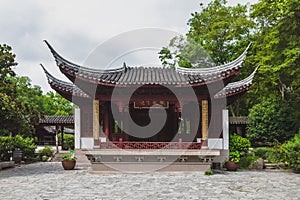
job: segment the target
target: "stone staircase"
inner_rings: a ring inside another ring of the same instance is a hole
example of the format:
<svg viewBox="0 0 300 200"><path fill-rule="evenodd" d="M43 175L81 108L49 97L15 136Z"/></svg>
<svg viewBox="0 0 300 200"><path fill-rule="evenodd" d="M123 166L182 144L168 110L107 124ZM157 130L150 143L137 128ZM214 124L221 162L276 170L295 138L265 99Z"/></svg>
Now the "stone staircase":
<svg viewBox="0 0 300 200"><path fill-rule="evenodd" d="M279 169L283 169L287 166L286 165L285 163L270 163L268 160L264 160L264 166L266 170L272 170Z"/></svg>

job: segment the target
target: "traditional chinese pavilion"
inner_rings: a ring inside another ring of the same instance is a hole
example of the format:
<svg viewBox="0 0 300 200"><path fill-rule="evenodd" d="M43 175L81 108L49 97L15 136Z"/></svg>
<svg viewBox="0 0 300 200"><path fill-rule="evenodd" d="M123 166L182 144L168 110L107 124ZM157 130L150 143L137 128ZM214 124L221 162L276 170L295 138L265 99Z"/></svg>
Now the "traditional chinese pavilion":
<svg viewBox="0 0 300 200"><path fill-rule="evenodd" d="M240 72L249 46L236 60L223 65L207 68L185 68L177 66L175 69L158 67L132 67L124 65L118 68L110 69L95 69L77 65L67 60L57 53L49 43L45 41L55 59L57 65L60 70L71 82L64 82L54 77L42 66L47 76L48 81L51 87L65 98L74 103L81 109L75 112L75 122L77 129L76 148L93 149L99 152L114 149L147 149L160 149L171 150L186 149L200 156L205 149L215 156L222 154L223 149L228 152L228 111L223 109L250 88L256 69L249 77L237 82L231 82L232 78ZM147 136L147 132L142 129L139 133L131 134L132 127L136 125L142 127L146 126L150 123L149 112L151 106L151 114L154 119L160 116L162 109L166 114L166 120L160 130L154 135ZM124 100L131 88L137 88L127 101ZM192 89L196 98L192 98L187 89Z"/></svg>

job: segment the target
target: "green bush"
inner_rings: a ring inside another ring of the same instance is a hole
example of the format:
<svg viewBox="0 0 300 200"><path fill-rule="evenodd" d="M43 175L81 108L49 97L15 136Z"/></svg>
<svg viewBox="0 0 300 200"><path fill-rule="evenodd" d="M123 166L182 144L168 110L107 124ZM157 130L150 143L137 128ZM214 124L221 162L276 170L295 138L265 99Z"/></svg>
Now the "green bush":
<svg viewBox="0 0 300 200"><path fill-rule="evenodd" d="M288 162L290 168L296 169L300 169L300 132L293 137L295 138L293 138L282 145L282 150L284 158L285 161Z"/></svg>
<svg viewBox="0 0 300 200"><path fill-rule="evenodd" d="M270 148L268 152L266 152L266 158L269 162L274 163L282 162L284 161L283 148L282 143L281 145L278 141L274 142L272 147Z"/></svg>
<svg viewBox="0 0 300 200"><path fill-rule="evenodd" d="M268 145L272 146L274 142L279 141L284 142L288 140L293 137L295 132L297 132L299 127L296 120L295 112L288 101L275 100L271 99L263 100L260 104L255 105L250 109L249 118L250 122L247 127L248 131L247 137L255 146Z"/></svg>
<svg viewBox="0 0 300 200"><path fill-rule="evenodd" d="M238 151L230 151L229 156L229 161L230 161L238 163L239 162L241 157L241 153Z"/></svg>
<svg viewBox="0 0 300 200"><path fill-rule="evenodd" d="M265 160L267 160L272 163L284 162L284 158L283 147L279 142L275 142L272 147L259 147L254 149L253 151L255 155L256 156L260 157Z"/></svg>
<svg viewBox="0 0 300 200"><path fill-rule="evenodd" d="M213 171L210 167L207 171L206 170L204 174L207 176L213 175Z"/></svg>
<svg viewBox="0 0 300 200"><path fill-rule="evenodd" d="M65 134L64 137L65 135L64 140L64 148L70 150L70 149L74 149L74 135L70 134Z"/></svg>
<svg viewBox="0 0 300 200"><path fill-rule="evenodd" d="M251 145L250 141L248 139L244 138L243 137L236 134L233 134L229 136L229 148L230 152L238 151L239 152L242 154L247 154Z"/></svg>
<svg viewBox="0 0 300 200"><path fill-rule="evenodd" d="M251 145L250 141L247 139L240 136L236 134L231 134L229 137L229 161L238 162L240 161L241 157L248 154L249 149Z"/></svg>
<svg viewBox="0 0 300 200"><path fill-rule="evenodd" d="M39 151L37 156L38 160L39 160L41 161L43 156L46 156L48 158L53 156L52 148L49 146L47 146L45 147Z"/></svg>
<svg viewBox="0 0 300 200"><path fill-rule="evenodd" d="M36 145L34 143L35 139L33 138L23 138L22 136L18 135L13 137L11 136L0 136L0 161L7 161L10 159L11 155L10 151L15 151L16 149L20 149L22 152L22 160L29 160L34 158L35 154Z"/></svg>
<svg viewBox="0 0 300 200"><path fill-rule="evenodd" d="M74 149L74 135L72 134L68 134L64 133L64 149L71 150L69 149ZM59 133L58 138L59 136L59 141L61 142L61 133ZM61 145L61 143L59 144Z"/></svg>
<svg viewBox="0 0 300 200"><path fill-rule="evenodd" d="M239 166L240 169L249 169L249 166L253 163L259 159L259 157L257 156L247 155L249 156L245 156L240 159Z"/></svg>
<svg viewBox="0 0 300 200"><path fill-rule="evenodd" d="M265 159L267 159L268 155L268 153L269 155L271 151L272 152L271 148L269 147L257 147L259 148L255 148L253 151L253 152L255 155L255 156Z"/></svg>

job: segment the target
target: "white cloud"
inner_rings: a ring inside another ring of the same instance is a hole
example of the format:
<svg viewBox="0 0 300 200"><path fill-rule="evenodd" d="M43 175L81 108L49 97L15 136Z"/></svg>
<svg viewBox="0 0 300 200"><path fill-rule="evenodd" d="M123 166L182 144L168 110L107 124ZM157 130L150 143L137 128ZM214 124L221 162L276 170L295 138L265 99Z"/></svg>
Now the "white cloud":
<svg viewBox="0 0 300 200"><path fill-rule="evenodd" d="M11 45L16 54L19 65L16 70L19 75L29 76L33 84L41 86L44 91L50 90L43 72L39 66L39 63L43 63L52 74L63 80L67 80L58 70L49 51L42 41L46 39L52 44L58 52L71 61L81 64L91 51L106 40L120 33L146 27L152 27L170 29L184 34L188 29L187 22L190 17L192 12L199 11L199 0L123 0L91 0L87 1L61 0L44 1L32 0L20 1L14 0L8 1L4 0L0 0L0 24L1 30L0 39L0 43L5 43ZM241 0L228 2L242 2ZM204 3L209 1L205 0Z"/></svg>

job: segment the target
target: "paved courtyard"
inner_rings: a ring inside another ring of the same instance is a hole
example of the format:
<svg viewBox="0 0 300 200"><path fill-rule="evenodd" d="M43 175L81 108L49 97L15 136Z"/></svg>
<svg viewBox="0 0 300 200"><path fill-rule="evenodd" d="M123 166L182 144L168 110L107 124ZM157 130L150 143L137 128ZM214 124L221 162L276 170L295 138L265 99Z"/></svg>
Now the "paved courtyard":
<svg viewBox="0 0 300 200"><path fill-rule="evenodd" d="M61 166L61 163L37 163L0 171L0 199L104 199L300 199L300 175L287 172L275 171L243 171L221 174L216 174L212 176L206 176L201 172L164 172L144 174L124 174L120 173L108 174L92 174L86 169L79 169L71 171L64 171Z"/></svg>

